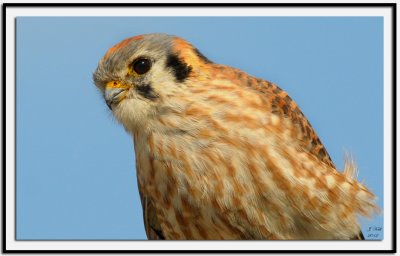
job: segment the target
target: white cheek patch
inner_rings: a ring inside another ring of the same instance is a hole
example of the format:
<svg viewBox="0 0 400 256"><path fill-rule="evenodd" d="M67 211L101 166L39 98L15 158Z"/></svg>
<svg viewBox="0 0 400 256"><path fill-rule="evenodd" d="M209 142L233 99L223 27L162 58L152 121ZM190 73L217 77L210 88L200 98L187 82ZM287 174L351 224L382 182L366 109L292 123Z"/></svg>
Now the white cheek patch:
<svg viewBox="0 0 400 256"><path fill-rule="evenodd" d="M116 118L125 128L128 132L133 133L134 130L139 129L143 129L147 124L150 111L151 107L149 103L144 100L139 99L136 97L132 98L128 98L124 100L114 107L113 113Z"/></svg>

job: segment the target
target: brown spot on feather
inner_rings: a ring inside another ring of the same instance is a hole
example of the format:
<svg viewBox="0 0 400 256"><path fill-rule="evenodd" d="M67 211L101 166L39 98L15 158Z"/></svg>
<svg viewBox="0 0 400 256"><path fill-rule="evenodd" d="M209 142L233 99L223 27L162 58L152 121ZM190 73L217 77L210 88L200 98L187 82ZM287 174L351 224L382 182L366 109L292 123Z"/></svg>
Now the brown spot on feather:
<svg viewBox="0 0 400 256"><path fill-rule="evenodd" d="M209 239L208 232L204 229L202 225L198 224L196 221L194 225L201 238L206 240Z"/></svg>

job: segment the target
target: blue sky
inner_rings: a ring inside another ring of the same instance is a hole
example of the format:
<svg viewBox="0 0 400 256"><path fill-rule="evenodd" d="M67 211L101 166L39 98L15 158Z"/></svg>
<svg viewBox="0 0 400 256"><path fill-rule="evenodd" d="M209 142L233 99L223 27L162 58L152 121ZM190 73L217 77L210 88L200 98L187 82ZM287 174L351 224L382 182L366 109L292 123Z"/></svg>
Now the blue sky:
<svg viewBox="0 0 400 256"><path fill-rule="evenodd" d="M125 38L140 34L158 32L178 35L193 43L204 55L215 62L239 68L250 74L276 83L296 101L311 123L338 167L342 169L344 153L349 151L356 161L359 168L358 177L379 197L378 204L383 210L383 21L380 17L166 17L18 17L17 22L17 62L16 83L17 154L16 158L17 202L17 239L118 239L145 239L141 208L136 181L134 153L132 139L114 119L92 81L92 74L101 58L108 48ZM374 234L368 232L369 227L383 227L382 214L368 221L362 220L363 235ZM383 238L379 232L375 239Z"/></svg>

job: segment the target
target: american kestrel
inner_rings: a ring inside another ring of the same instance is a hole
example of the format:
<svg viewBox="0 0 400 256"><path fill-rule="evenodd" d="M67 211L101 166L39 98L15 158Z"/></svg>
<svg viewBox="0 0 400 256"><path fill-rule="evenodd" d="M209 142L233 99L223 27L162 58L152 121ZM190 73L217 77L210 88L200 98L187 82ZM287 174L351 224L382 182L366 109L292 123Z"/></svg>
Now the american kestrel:
<svg viewBox="0 0 400 256"><path fill-rule="evenodd" d="M133 137L135 151L137 176L143 211L146 232L149 239L363 239L357 215L370 216L375 210L375 196L354 178L355 168L353 161L347 161L343 171L338 171L309 122L289 95L273 83L249 75L238 69L214 63L204 56L192 45L179 37L163 34L145 34L126 39L109 49L99 63L92 78L115 117Z"/></svg>

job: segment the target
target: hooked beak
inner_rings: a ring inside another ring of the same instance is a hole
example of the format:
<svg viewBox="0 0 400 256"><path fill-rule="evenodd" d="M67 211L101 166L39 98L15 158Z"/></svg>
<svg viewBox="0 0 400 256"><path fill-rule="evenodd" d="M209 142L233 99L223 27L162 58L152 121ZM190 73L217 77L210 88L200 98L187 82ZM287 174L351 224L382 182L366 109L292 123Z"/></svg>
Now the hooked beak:
<svg viewBox="0 0 400 256"><path fill-rule="evenodd" d="M117 81L111 81L106 84L105 88L104 97L107 105L112 111L112 108L113 104L117 104L123 100L126 96L126 94L129 88L129 86L121 83Z"/></svg>

